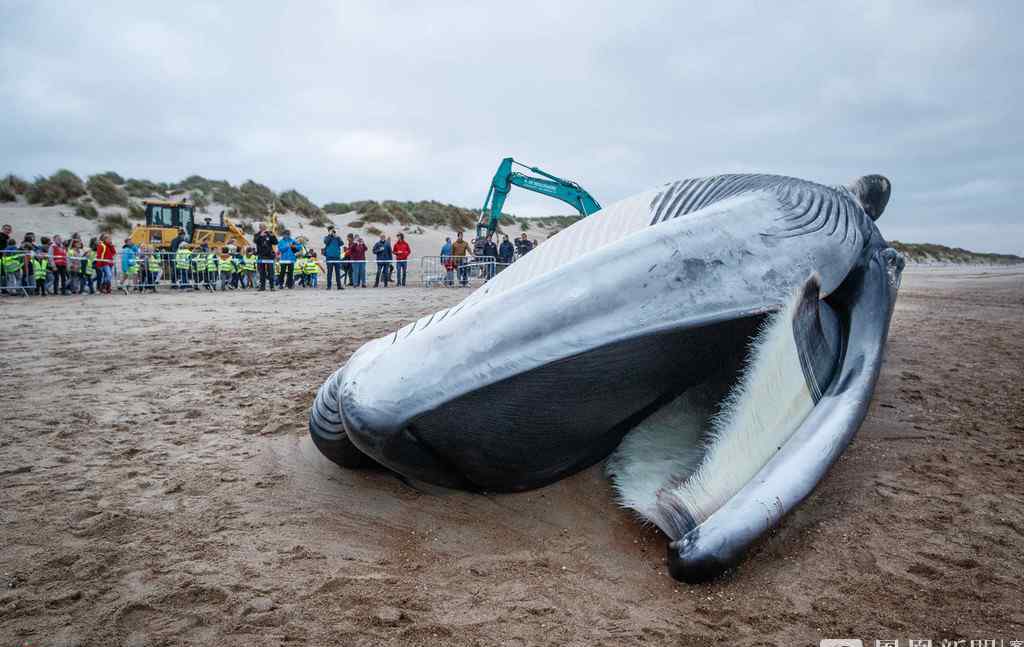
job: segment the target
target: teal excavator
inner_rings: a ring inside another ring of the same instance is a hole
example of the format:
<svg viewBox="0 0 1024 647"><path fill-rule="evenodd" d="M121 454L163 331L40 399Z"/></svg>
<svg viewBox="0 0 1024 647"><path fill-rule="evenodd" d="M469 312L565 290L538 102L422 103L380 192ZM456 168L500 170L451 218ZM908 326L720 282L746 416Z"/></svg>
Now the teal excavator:
<svg viewBox="0 0 1024 647"><path fill-rule="evenodd" d="M560 178L535 167L520 163L509 157L502 160L493 179L483 206L477 228L477 239L482 238L494 232L498 225L504 203L512 186L520 187L558 199L572 206L584 217L599 211L602 207L591 195L576 182ZM536 177L512 170L514 165L522 168L542 177Z"/></svg>

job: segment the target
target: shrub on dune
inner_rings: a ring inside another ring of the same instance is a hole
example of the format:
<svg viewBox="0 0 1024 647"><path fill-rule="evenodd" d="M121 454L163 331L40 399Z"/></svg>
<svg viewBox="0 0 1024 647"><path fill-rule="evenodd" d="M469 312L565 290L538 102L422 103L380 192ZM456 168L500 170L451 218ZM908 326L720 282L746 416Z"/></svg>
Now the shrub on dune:
<svg viewBox="0 0 1024 647"><path fill-rule="evenodd" d="M62 168L48 178L41 176L37 177L35 181L26 191L26 198L30 204L41 204L49 206L60 204L69 204L74 200L86 194L86 187L80 178L72 172Z"/></svg>
<svg viewBox="0 0 1024 647"><path fill-rule="evenodd" d="M13 174L9 174L2 180L0 180L0 194L4 197L0 197L0 201L15 201L17 195L25 194L31 188L31 183Z"/></svg>
<svg viewBox="0 0 1024 647"><path fill-rule="evenodd" d="M75 206L75 215L82 218L95 221L99 216L98 212L95 206L81 202Z"/></svg>
<svg viewBox="0 0 1024 647"><path fill-rule="evenodd" d="M270 211L276 207L277 197L271 189L264 185L248 180L239 187L239 196L236 202L232 204L242 216L254 219L262 220L266 218Z"/></svg>
<svg viewBox="0 0 1024 647"><path fill-rule="evenodd" d="M97 176L102 177L109 180L113 183L117 185L121 185L125 184L125 179L117 173L113 171L108 171L97 174Z"/></svg>
<svg viewBox="0 0 1024 647"><path fill-rule="evenodd" d="M105 214L100 220L98 230L102 233L112 234L118 231L130 231L132 227L126 217L120 214Z"/></svg>
<svg viewBox="0 0 1024 647"><path fill-rule="evenodd" d="M322 207L323 211L329 214L343 215L356 210L348 203L330 202L332 203L327 203Z"/></svg>
<svg viewBox="0 0 1024 647"><path fill-rule="evenodd" d="M309 222L312 226L326 228L334 225L333 221L329 218L322 212L320 212L309 218Z"/></svg>
<svg viewBox="0 0 1024 647"><path fill-rule="evenodd" d="M143 198L148 198L154 196L164 196L163 185L144 179L140 179L130 178L124 182L124 189L130 197Z"/></svg>
<svg viewBox="0 0 1024 647"><path fill-rule="evenodd" d="M61 187L68 199L75 199L86 194L87 190L81 178L69 170L65 169L60 169L49 178L49 181Z"/></svg>
<svg viewBox="0 0 1024 647"><path fill-rule="evenodd" d="M90 194L100 206L128 206L129 202L129 195L115 183L109 176L103 175L94 175L89 177L86 186Z"/></svg>
<svg viewBox="0 0 1024 647"><path fill-rule="evenodd" d="M364 209L360 209L359 212L365 222L371 222L375 223L388 224L392 223L394 219L390 213L383 206L376 202L373 202Z"/></svg>

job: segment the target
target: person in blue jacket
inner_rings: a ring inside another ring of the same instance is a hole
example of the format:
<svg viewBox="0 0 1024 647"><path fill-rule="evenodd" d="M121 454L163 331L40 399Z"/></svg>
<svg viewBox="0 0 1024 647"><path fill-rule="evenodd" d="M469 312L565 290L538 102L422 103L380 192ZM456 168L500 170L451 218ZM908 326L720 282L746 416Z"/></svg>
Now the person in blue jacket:
<svg viewBox="0 0 1024 647"><path fill-rule="evenodd" d="M336 235L336 230L333 226L328 229L328 234L323 240L324 246L322 250L326 266L327 276L327 290L331 289L332 281L332 275L336 278L338 290L344 290L342 275L342 265L341 261L343 246L343 242L341 238Z"/></svg>
<svg viewBox="0 0 1024 647"><path fill-rule="evenodd" d="M446 240L441 249L440 254L440 260L442 265L446 271L445 280L444 282L446 286L452 286L454 282L454 270L452 260L452 245L450 237L446 237Z"/></svg>
<svg viewBox="0 0 1024 647"><path fill-rule="evenodd" d="M281 238L278 242L278 247L280 267L278 279L278 286L292 289L294 284L294 266L296 259L296 253L299 249L299 244L292 238L289 230L285 230Z"/></svg>
<svg viewBox="0 0 1024 647"><path fill-rule="evenodd" d="M138 271L138 260L139 250L138 246L132 243L130 239L125 239L121 252L121 275L120 288L127 291L127 284L136 282Z"/></svg>
<svg viewBox="0 0 1024 647"><path fill-rule="evenodd" d="M504 266L512 263L514 258L515 250L507 235L503 235L502 241L498 249L498 263Z"/></svg>
<svg viewBox="0 0 1024 647"><path fill-rule="evenodd" d="M376 273L374 287L379 287L383 275L384 288L388 287L391 273L391 265L393 258L392 246L389 241L382 232L379 240L374 246L372 250L376 258Z"/></svg>

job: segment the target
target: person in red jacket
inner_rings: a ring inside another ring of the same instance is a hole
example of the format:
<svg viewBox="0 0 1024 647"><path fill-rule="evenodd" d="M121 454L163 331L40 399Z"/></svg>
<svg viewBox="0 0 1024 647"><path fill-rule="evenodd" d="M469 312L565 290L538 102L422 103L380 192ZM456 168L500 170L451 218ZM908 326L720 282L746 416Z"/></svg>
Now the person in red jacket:
<svg viewBox="0 0 1024 647"><path fill-rule="evenodd" d="M411 252L410 245L406 242L402 233L398 233L396 241L392 249L396 264L397 273L396 278L396 286L405 286L406 284L408 258Z"/></svg>
<svg viewBox="0 0 1024 647"><path fill-rule="evenodd" d="M348 247L349 255L349 261L352 267L353 277L353 286L366 288L366 252L368 248L360 236L356 236L354 242Z"/></svg>
<svg viewBox="0 0 1024 647"><path fill-rule="evenodd" d="M94 265L97 271L99 279L99 291L110 295L113 276L113 264L116 253L116 248L110 240L109 234L102 234L97 245L96 260Z"/></svg>
<svg viewBox="0 0 1024 647"><path fill-rule="evenodd" d="M53 291L54 295L60 294L65 295L69 294L68 281L68 269L67 250L60 235L54 235L48 251L49 262L53 270Z"/></svg>

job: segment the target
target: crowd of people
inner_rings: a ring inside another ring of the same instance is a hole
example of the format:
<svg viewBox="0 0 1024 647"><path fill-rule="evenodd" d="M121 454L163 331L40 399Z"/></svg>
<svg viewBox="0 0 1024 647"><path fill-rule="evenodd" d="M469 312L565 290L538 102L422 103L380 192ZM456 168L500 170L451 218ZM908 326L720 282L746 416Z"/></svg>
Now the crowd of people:
<svg viewBox="0 0 1024 647"><path fill-rule="evenodd" d="M393 240L383 232L370 248L358 234L349 233L343 240L334 227L329 228L318 255L305 238L293 238L287 229L278 237L261 224L252 245L240 250L234 244L212 249L207 243L191 245L181 229L166 251L124 240L119 250L106 232L86 241L76 232L66 239L59 235L37 238L32 231L24 234L19 244L9 223L0 227L0 293L8 295L33 295L111 294L113 289L155 292L163 281L175 290L268 290L319 287L319 276L326 274L326 289L367 288L367 254L371 252L376 263L373 287L406 286L411 248L401 232ZM485 279L493 278L498 267L504 267L533 249L537 241L530 241L525 233L513 243L506 234L498 245L491 234L470 244L459 231L455 240L447 238L438 255L446 272L445 285L468 285L470 260L484 258Z"/></svg>

